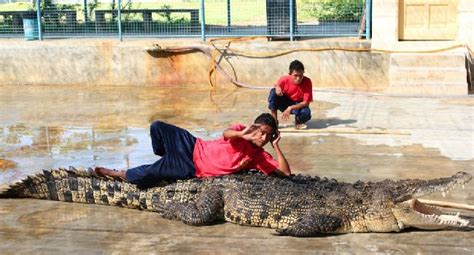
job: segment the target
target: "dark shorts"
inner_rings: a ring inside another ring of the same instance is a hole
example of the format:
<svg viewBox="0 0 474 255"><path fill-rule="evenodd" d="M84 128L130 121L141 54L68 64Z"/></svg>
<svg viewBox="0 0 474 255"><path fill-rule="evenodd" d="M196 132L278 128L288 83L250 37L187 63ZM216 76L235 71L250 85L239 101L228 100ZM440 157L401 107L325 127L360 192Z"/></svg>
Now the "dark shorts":
<svg viewBox="0 0 474 255"><path fill-rule="evenodd" d="M161 180L169 180L186 179L195 177L195 167L193 161L193 154L196 138L186 130L160 121L156 121L151 124L150 128L150 132L154 154L162 157L153 164L147 165L143 165L127 170L126 177L129 182L141 186L151 186Z"/></svg>

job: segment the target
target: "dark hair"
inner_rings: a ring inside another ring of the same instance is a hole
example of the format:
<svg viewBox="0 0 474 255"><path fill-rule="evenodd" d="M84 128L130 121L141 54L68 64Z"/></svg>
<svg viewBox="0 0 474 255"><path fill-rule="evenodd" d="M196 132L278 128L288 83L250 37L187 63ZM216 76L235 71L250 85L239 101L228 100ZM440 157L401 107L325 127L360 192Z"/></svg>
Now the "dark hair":
<svg viewBox="0 0 474 255"><path fill-rule="evenodd" d="M289 71L291 74L294 70L304 72L304 66L299 60L295 60L291 62L289 67Z"/></svg>
<svg viewBox="0 0 474 255"><path fill-rule="evenodd" d="M255 119L254 124L262 124L267 125L271 127L273 131L272 135L273 135L277 132L278 128L276 121L272 115L268 113L264 113L260 115Z"/></svg>

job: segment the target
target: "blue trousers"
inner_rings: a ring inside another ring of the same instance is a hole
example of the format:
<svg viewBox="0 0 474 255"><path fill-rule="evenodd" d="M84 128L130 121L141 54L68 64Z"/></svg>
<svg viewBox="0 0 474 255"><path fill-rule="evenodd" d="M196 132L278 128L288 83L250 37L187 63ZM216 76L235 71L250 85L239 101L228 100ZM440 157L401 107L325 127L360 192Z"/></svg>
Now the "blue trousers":
<svg viewBox="0 0 474 255"><path fill-rule="evenodd" d="M151 124L150 129L151 140L153 149L155 155L162 156L159 160L152 164L148 165L143 165L133 168L127 170L126 177L129 182L141 186L151 186L160 180L168 180L187 179L195 176L195 167L193 161L193 154L196 138L186 130L160 121L156 121Z"/></svg>
<svg viewBox="0 0 474 255"><path fill-rule="evenodd" d="M268 97L269 109L273 111L274 110L278 110L282 112L286 110L289 106L294 105L299 103L300 102L293 101L286 96L285 95L279 96L275 93L275 88L274 88L272 89L271 89ZM297 110L292 110L291 113L295 115L295 122L299 124L305 123L311 119L311 111L309 107L305 107Z"/></svg>

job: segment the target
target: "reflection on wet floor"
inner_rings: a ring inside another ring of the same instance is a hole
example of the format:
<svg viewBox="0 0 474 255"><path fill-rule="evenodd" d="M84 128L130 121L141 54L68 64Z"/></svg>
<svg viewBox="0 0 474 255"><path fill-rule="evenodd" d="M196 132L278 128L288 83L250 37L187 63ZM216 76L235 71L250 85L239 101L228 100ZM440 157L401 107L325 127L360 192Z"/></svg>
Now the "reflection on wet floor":
<svg viewBox="0 0 474 255"><path fill-rule="evenodd" d="M5 170L13 169L16 168L16 163L13 161L12 160L0 159L0 171Z"/></svg>
<svg viewBox="0 0 474 255"><path fill-rule="evenodd" d="M119 129L115 130L87 128L65 127L42 127L30 129L22 125L4 128L0 141L3 145L0 161L4 174L11 176L14 180L6 177L1 179L0 185L9 183L24 175L45 169L74 166L81 167L90 167L101 164L124 168L130 166L131 162L138 164L143 161L148 161L141 155L150 156L146 149L149 147L148 135L145 129ZM16 173L9 175L10 171Z"/></svg>
<svg viewBox="0 0 474 255"><path fill-rule="evenodd" d="M222 88L210 94L207 88L174 87L170 88L142 87L26 86L0 86L0 188L43 169L74 166L80 167L106 166L112 168L123 169L157 160L151 149L148 127L151 122L160 119L187 129L197 136L206 139L216 139L232 122L251 123L257 115L267 111L266 99L267 91ZM473 142L472 111L474 99L426 100L360 97L348 95L332 95L319 93L312 105L313 119L308 123L309 131L303 132L284 131L281 146L295 173L325 176L343 181L419 178L423 179L450 175L458 171L465 171L474 174L474 160L468 146ZM17 247L22 240L46 253L53 251L76 251L81 253L106 251L201 252L255 251L302 252L320 251L339 252L376 252L449 251L450 242L456 241L460 252L474 249L472 233L427 232L411 232L400 235L371 234L334 236L315 240L273 237L270 229L246 228L228 224L197 228L159 218L156 214L118 208L37 201L4 200L0 206L0 240ZM462 191L455 191L449 195L456 202L472 203L474 196L474 185L470 184ZM62 248L51 249L37 242L57 244L79 238L82 243L70 243ZM438 195L433 195L434 199L443 199ZM25 247L25 253L34 251ZM418 249L427 245L432 248ZM271 146L266 149L273 153ZM441 118L437 124L435 118ZM268 244L262 246L262 240Z"/></svg>
<svg viewBox="0 0 474 255"><path fill-rule="evenodd" d="M442 176L446 174L446 169L457 169L455 171L472 171L473 161L454 161L440 155L439 150L424 148L418 144L407 146L369 145L361 144L356 135L337 135L331 134L306 137L299 136L291 137L291 139L285 139L282 143L282 148L291 148L287 154L287 158L294 159L300 158L304 160L295 160L291 162L292 166L300 172L313 175L326 176L330 176L340 180L352 182L356 181L360 179L373 181L388 178L402 179L409 178L424 178L426 173L418 170L421 168L428 169L436 176Z"/></svg>

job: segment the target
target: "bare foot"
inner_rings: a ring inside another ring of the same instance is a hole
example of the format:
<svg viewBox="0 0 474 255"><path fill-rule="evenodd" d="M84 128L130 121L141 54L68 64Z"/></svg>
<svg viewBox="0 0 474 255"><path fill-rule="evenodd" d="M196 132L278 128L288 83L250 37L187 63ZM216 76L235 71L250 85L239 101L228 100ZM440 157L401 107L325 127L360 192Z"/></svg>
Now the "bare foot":
<svg viewBox="0 0 474 255"><path fill-rule="evenodd" d="M94 170L97 175L107 176L109 172L114 171L112 170L107 168L101 167L95 167Z"/></svg>
<svg viewBox="0 0 474 255"><path fill-rule="evenodd" d="M125 178L125 171L119 171L110 169L103 167L95 167L95 169L94 170L97 175L103 176L120 177Z"/></svg>

